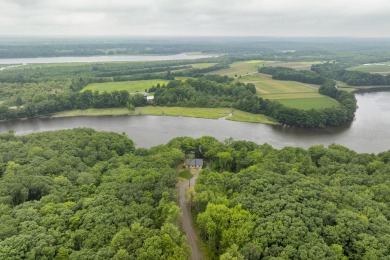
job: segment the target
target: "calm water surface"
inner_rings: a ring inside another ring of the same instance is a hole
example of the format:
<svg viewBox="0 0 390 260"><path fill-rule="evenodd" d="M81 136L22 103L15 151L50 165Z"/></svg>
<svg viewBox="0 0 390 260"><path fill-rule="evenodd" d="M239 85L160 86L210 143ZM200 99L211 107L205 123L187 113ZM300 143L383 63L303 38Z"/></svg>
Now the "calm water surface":
<svg viewBox="0 0 390 260"><path fill-rule="evenodd" d="M259 143L267 143L278 148L286 146L298 146L306 148L316 144L328 144L337 143L343 145L359 152L379 153L390 149L390 92L356 94L359 108L356 114L356 118L353 123L347 126L321 129L305 129L292 127L264 125L260 124L236 122L221 119L217 120L161 116L129 116L107 117L87 117L35 119L18 122L8 122L0 123L0 132L5 132L12 129L18 134L26 134L52 130L67 129L78 127L90 127L102 131L112 131L120 133L124 132L135 141L138 147L149 147L165 143L175 137L182 136L200 137L206 135L213 136L220 140L231 137L238 140L247 140Z"/></svg>

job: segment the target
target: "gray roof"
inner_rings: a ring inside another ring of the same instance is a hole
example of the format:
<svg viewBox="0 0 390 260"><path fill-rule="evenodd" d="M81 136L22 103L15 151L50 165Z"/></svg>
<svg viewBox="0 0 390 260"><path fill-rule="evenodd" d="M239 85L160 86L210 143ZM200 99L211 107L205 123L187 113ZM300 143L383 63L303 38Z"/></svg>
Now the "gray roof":
<svg viewBox="0 0 390 260"><path fill-rule="evenodd" d="M186 161L186 165L191 166L203 166L203 159L187 159Z"/></svg>

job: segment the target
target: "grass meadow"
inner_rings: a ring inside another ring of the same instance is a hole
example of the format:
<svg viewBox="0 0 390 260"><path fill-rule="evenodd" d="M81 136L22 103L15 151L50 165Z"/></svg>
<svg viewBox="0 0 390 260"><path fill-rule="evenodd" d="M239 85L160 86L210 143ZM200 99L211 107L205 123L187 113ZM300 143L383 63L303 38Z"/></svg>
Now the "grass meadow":
<svg viewBox="0 0 390 260"><path fill-rule="evenodd" d="M160 85L165 84L166 84L170 81L167 80L159 79L155 79L151 80L143 80L133 81L113 82L93 83L89 84L84 88L81 90L82 92L87 90L103 92L109 92L125 90L129 92L129 93L144 92L146 88L147 89L160 83Z"/></svg>
<svg viewBox="0 0 390 260"><path fill-rule="evenodd" d="M145 107L137 107L134 113L140 115L152 115L165 116L178 116L191 117L202 118L217 119L223 117L229 116L231 110L228 108L203 108L181 107L166 107L148 106Z"/></svg>
<svg viewBox="0 0 390 260"><path fill-rule="evenodd" d="M227 120L243 122L259 123L268 124L278 124L278 122L267 116L260 114L253 114L251 113L238 110L234 110L233 114L225 119L227 119Z"/></svg>
<svg viewBox="0 0 390 260"><path fill-rule="evenodd" d="M336 100L318 93L318 87L320 86L292 81L275 80L269 75L256 73L242 77L239 80L246 83L253 83L256 87L257 95L265 99L275 100L288 107L307 110L308 109L315 109L326 108L336 106L339 104Z"/></svg>
<svg viewBox="0 0 390 260"><path fill-rule="evenodd" d="M226 75L230 77L235 77L237 74L237 77L241 76L241 77L257 72L258 67L265 66L274 66L287 67L300 70L306 70L310 69L311 65L319 63L321 62L288 62L274 61L254 60L245 61L235 62L230 65L230 68L211 72L208 74L213 74Z"/></svg>
<svg viewBox="0 0 390 260"><path fill-rule="evenodd" d="M378 63L363 65L356 66L348 68L348 70L353 70L370 73L374 73L379 74L386 75L390 74L390 62L385 62L383 63Z"/></svg>
<svg viewBox="0 0 390 260"><path fill-rule="evenodd" d="M290 107L305 110L309 110L315 108L317 109L326 108L337 106L340 104L335 100L331 98L324 96L323 97L309 98L300 98L282 99L276 100L280 103L288 107Z"/></svg>

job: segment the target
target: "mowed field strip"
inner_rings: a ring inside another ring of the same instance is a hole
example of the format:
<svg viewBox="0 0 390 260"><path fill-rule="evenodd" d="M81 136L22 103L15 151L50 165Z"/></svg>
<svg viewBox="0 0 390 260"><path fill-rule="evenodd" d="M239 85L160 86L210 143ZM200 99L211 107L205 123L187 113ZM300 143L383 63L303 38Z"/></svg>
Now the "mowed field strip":
<svg viewBox="0 0 390 260"><path fill-rule="evenodd" d="M318 93L319 86L311 84L309 84L293 81L274 80L270 75L255 73L254 74L248 75L241 78L239 80L245 83L253 83L256 87L257 95L265 99L275 100L288 107L306 110L311 109L318 109L332 107L340 105L337 101L333 99Z"/></svg>
<svg viewBox="0 0 390 260"><path fill-rule="evenodd" d="M381 63L377 63L362 65L351 67L347 69L352 71L354 71L353 70L370 73L374 73L379 74L386 75L390 74L390 62L385 62Z"/></svg>
<svg viewBox="0 0 390 260"><path fill-rule="evenodd" d="M320 63L319 61L311 62L288 62L276 61L254 60L245 61L235 62L230 65L230 68L211 72L207 74L216 74L224 76L225 75L231 77L239 76L243 76L257 72L258 67L267 66L275 66L286 67L301 70L309 70L312 64L316 64Z"/></svg>
<svg viewBox="0 0 390 260"><path fill-rule="evenodd" d="M89 84L84 88L80 91L82 92L87 90L103 92L109 92L126 90L130 93L143 92L147 89L158 84L163 85L161 84L166 84L170 81L166 80L160 79L154 79L152 80L145 80L131 81L113 82L93 83Z"/></svg>

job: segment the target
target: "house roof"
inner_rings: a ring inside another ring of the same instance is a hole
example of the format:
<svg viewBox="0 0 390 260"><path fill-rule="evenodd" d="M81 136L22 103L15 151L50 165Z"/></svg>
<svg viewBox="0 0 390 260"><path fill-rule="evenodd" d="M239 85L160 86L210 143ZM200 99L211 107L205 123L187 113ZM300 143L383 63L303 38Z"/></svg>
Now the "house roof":
<svg viewBox="0 0 390 260"><path fill-rule="evenodd" d="M187 159L186 161L186 165L191 166L203 166L203 159Z"/></svg>

